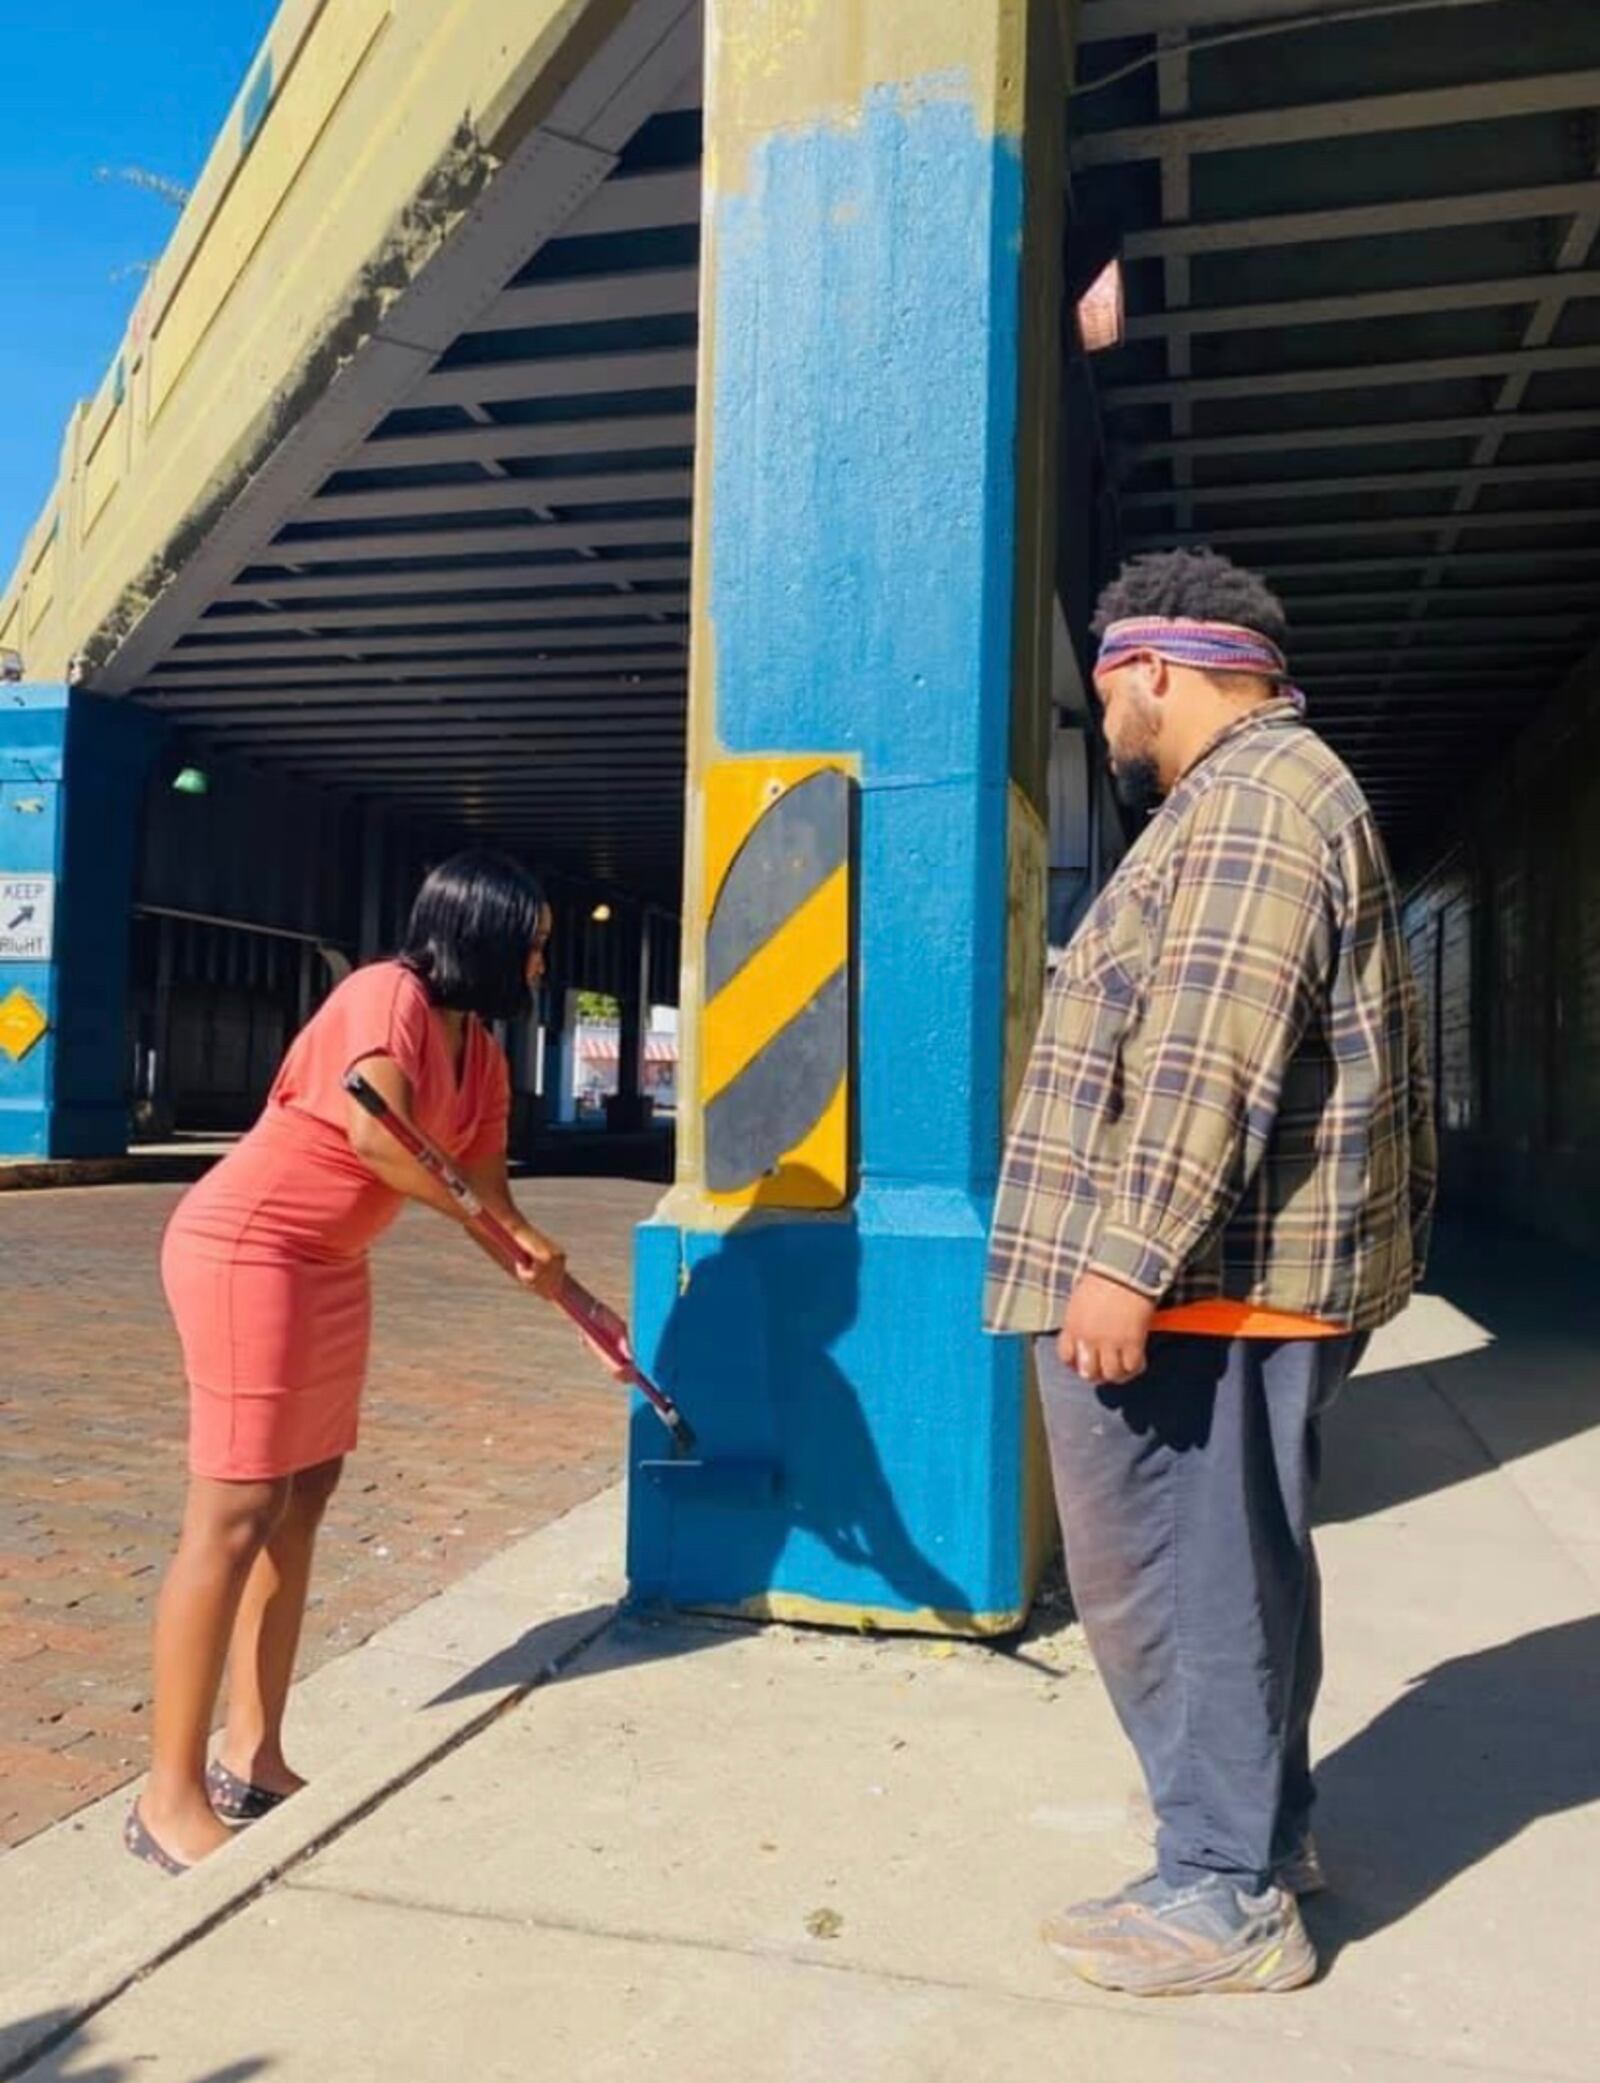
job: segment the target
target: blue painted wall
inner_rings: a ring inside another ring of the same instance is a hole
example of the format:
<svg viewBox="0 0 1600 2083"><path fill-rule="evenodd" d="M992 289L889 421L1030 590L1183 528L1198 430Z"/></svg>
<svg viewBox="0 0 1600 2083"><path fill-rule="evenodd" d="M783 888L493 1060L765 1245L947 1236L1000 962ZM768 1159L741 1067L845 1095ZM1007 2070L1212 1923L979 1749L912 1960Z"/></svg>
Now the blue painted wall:
<svg viewBox="0 0 1600 2083"><path fill-rule="evenodd" d="M127 967L136 839L143 784L160 732L141 711L57 687L0 687L0 871L54 873L57 877L54 960L47 964L0 963L0 997L19 985L45 1008L51 1031L17 1064L0 1053L0 1155L44 1158L115 1155L127 1145Z"/></svg>

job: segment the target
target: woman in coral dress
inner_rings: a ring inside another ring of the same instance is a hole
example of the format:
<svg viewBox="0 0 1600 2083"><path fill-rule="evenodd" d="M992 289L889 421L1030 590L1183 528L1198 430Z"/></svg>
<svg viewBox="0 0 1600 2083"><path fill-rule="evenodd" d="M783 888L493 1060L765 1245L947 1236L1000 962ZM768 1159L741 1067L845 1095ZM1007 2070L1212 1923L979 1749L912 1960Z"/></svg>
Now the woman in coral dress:
<svg viewBox="0 0 1600 2083"><path fill-rule="evenodd" d="M462 1220L447 1192L348 1097L342 1081L354 1066L465 1172L483 1202L514 1230L532 1258L526 1284L550 1295L564 1276L562 1254L515 1209L506 1180L507 1061L483 1023L524 1013L541 970L551 918L533 876L512 860L477 852L446 861L422 886L399 958L356 971L339 986L289 1049L258 1125L181 1203L165 1239L162 1274L183 1347L190 1405L190 1486L180 1542L162 1590L156 1622L153 1757L148 1787L127 1818L127 1848L167 1871L180 1871L226 1842L232 1826L263 1813L302 1784L282 1754L282 1723L306 1599L316 1528L356 1439L370 1333L369 1249L410 1198ZM207 1742L226 1659L229 1675L228 1715L215 1760L207 1766Z"/></svg>

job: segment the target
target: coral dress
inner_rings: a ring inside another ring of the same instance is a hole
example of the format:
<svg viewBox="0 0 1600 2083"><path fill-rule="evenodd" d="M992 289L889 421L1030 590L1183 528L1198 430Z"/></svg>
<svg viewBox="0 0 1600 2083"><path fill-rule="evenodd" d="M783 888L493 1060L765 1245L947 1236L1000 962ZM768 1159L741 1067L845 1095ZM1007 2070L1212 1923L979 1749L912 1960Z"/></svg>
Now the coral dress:
<svg viewBox="0 0 1600 2083"><path fill-rule="evenodd" d="M181 1338L190 1392L190 1469L199 1476L242 1481L283 1476L344 1454L355 1444L370 1337L369 1247L399 1214L404 1199L368 1171L348 1142L343 1078L351 1066L377 1055L391 1057L410 1082L417 1127L458 1162L473 1164L504 1150L510 1084L504 1055L481 1023L469 1018L460 1075L453 1066L447 1035L418 979L397 963L379 963L348 976L294 1041L273 1085L262 1118L235 1150L184 1197L167 1231L162 1258L163 1281Z"/></svg>

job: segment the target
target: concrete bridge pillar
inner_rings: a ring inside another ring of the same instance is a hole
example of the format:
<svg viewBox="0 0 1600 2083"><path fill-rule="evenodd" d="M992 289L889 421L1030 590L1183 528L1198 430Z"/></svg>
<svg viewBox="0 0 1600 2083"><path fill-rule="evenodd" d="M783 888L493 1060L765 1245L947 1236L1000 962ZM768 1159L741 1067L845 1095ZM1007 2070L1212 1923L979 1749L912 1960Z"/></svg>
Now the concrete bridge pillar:
<svg viewBox="0 0 1600 2083"><path fill-rule="evenodd" d="M638 1242L639 1347L702 1432L704 1460L668 1466L655 1421L640 1414L633 1438L628 1568L636 1597L794 1619L993 1633L1020 1621L1047 1548L1049 1518L1024 1351L979 1327L985 1239L1009 1095L1032 1035L1043 963L1063 105L1060 12L1050 0L710 0L699 440L679 1180Z"/></svg>

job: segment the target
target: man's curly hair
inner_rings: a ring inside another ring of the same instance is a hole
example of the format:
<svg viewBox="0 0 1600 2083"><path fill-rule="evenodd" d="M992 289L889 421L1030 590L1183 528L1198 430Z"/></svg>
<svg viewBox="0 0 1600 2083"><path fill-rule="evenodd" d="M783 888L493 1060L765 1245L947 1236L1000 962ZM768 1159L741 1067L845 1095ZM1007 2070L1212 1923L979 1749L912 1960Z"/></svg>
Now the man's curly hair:
<svg viewBox="0 0 1600 2083"><path fill-rule="evenodd" d="M1149 553L1133 558L1100 594L1091 629L1098 637L1114 621L1148 616L1225 622L1257 632L1285 650L1289 625L1283 605L1262 578L1209 549L1179 549Z"/></svg>

